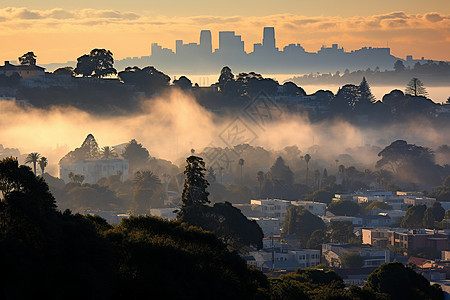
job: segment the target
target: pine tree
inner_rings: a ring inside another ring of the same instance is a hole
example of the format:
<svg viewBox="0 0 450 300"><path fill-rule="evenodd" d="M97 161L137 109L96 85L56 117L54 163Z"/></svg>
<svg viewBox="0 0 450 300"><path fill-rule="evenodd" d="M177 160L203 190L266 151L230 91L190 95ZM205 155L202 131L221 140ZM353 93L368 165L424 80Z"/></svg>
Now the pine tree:
<svg viewBox="0 0 450 300"><path fill-rule="evenodd" d="M414 96L427 96L428 94L422 82L417 78L412 78L407 85L405 91L408 94L410 94Z"/></svg>
<svg viewBox="0 0 450 300"><path fill-rule="evenodd" d="M371 91L370 87L365 78L364 76L359 86L359 102L362 103L374 103L376 100L374 96L371 92Z"/></svg>
<svg viewBox="0 0 450 300"><path fill-rule="evenodd" d="M202 205L211 202L207 199L209 194L206 190L209 185L208 181L205 178L205 170L206 172L205 164L202 158L192 155L186 159L187 165L186 165L184 173L186 177L185 178L184 188L182 194L182 207L179 215L184 214L185 209L191 206L196 205Z"/></svg>

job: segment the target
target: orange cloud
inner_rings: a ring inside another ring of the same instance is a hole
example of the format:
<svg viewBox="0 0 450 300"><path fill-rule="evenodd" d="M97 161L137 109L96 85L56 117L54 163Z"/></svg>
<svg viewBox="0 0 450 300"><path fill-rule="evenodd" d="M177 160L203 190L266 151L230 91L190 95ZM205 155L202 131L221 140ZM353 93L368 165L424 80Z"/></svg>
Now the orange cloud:
<svg viewBox="0 0 450 300"><path fill-rule="evenodd" d="M234 30L241 35L246 44L246 51L252 51L252 44L262 40L262 26L276 26L277 46L281 48L290 43L300 43L309 51L316 51L324 44L339 43L349 50L365 46L384 47L388 42L394 55L401 57L408 55L421 56L437 60L450 60L450 43L448 39L450 35L450 15L434 12L429 12L422 14L408 14L404 12L393 12L364 17L358 16L353 17L325 16L309 17L291 14L281 14L258 17L230 16L210 16L170 17L153 15L143 12L135 12L87 9L77 10L54 9L50 10L31 10L27 8L8 7L0 10L0 58L13 59L24 52L31 50L38 54L40 63L73 60L95 47L107 48L113 51L116 58L149 55L151 42L157 42L165 47L174 48L175 39L183 39L189 42L198 42L200 29L212 29L214 47L218 47L218 31Z"/></svg>

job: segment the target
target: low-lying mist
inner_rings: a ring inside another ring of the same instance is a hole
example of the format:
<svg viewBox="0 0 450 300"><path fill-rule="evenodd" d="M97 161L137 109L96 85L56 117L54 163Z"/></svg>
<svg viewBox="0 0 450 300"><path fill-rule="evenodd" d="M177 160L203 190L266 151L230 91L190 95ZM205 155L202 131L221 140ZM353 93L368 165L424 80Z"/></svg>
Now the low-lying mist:
<svg viewBox="0 0 450 300"><path fill-rule="evenodd" d="M49 109L40 109L4 100L0 100L0 143L6 148L19 148L22 154L37 152L49 159L48 171L54 175L58 174L57 164L62 156L80 145L90 132L94 135L100 147L117 145L135 139L149 150L151 156L166 159L181 165L192 148L200 152L206 146L225 147L250 142L254 146L261 146L269 150L277 151L296 144L304 156L309 151L313 159L322 159L325 165L334 165L340 154L350 154L359 166L373 167L377 159L377 152L395 140L402 139L412 143L432 148L450 143L450 132L444 128L436 129L425 121L416 119L389 127L369 128L355 127L345 120L320 122L312 124L307 117L282 112L275 117L262 114L253 119L246 117L244 108L240 113L227 117L218 117L198 104L191 95L176 90L153 99L143 100L140 113L108 117L91 114L72 107L53 107ZM267 162L268 167L274 162Z"/></svg>

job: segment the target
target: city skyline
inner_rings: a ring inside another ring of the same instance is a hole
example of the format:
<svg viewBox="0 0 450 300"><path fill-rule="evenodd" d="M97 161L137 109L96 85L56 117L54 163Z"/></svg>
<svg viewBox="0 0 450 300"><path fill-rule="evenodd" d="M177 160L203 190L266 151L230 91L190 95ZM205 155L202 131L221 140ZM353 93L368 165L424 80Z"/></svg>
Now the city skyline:
<svg viewBox="0 0 450 300"><path fill-rule="evenodd" d="M74 61L78 57L94 48L105 48L113 51L115 59L120 59L150 55L150 44L156 42L166 48L175 48L174 40L183 39L186 43L198 42L198 32L205 28L212 31L213 49L218 48L218 32L226 30L238 32L246 42L245 51L252 52L252 44L260 42L261 28L265 26L278 28L277 45L280 49L294 41L300 42L307 52L318 51L322 45L338 44L346 49L359 49L365 46L370 46L379 48L389 46L396 57L404 58L408 55L450 61L450 5L441 1L430 1L428 6L413 1L402 9L397 3L378 9L369 10L370 5L364 9L350 9L350 1L346 1L333 13L328 10L334 5L323 5L324 10L299 9L291 10L292 2L281 9L282 5L271 4L271 14L258 6L253 12L246 9L247 4L233 11L229 9L217 9L212 12L201 6L193 5L197 10L190 8L184 13L177 14L178 6L169 14L166 8L155 5L153 11L133 2L125 8L113 2L110 6L101 1L93 6L88 6L82 1L76 5L55 4L51 1L45 1L41 7L28 1L19 2L24 7L8 7L18 2L6 1L0 7L0 37L3 41L0 46L0 56L2 60L14 60L25 52L33 51L37 54L38 63L43 64L57 62Z"/></svg>
<svg viewBox="0 0 450 300"><path fill-rule="evenodd" d="M212 46L212 35L210 30L201 30L198 43L186 43L182 40L175 40L175 49L165 48L157 43L152 43L151 57L133 58L117 61L118 68L124 68L129 65L134 65L142 67L148 64L175 74L180 73L210 74L215 72L223 66L226 65L239 72L244 72L248 70L257 70L264 73L295 73L326 72L349 69L354 70L371 68L376 69L392 69L395 61L400 59L390 54L390 47L365 47L348 51L336 44L332 44L331 47L322 46L317 52L307 52L298 40L283 47L277 47L276 31L275 27L264 27L261 41L253 44L253 51L246 51L243 37L234 31L219 31L219 47L215 49ZM409 55L405 62L411 67L416 63L426 60L423 56L419 59Z"/></svg>

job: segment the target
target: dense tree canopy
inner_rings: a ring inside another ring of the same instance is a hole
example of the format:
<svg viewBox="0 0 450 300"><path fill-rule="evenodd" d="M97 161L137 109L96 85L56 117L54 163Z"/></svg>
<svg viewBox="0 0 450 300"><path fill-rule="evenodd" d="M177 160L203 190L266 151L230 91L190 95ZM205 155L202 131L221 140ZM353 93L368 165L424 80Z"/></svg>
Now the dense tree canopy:
<svg viewBox="0 0 450 300"><path fill-rule="evenodd" d="M241 250L250 247L257 249L261 249L264 235L260 227L256 222L247 218L238 208L234 207L226 201L225 203L217 203L212 206L200 205L193 206L184 213L180 220L190 225L197 226L209 231L213 232L234 250Z"/></svg>
<svg viewBox="0 0 450 300"><path fill-rule="evenodd" d="M170 81L170 77L158 70L152 66L148 66L142 69L136 67L128 67L123 71L119 72L118 75L119 79L125 83L131 84L135 86L138 90L143 91L149 96L160 91L169 86Z"/></svg>
<svg viewBox="0 0 450 300"><path fill-rule="evenodd" d="M133 171L138 169L144 164L147 162L150 156L148 150L139 143L134 139L132 139L126 146L122 154L123 157L128 160L129 164L129 168Z"/></svg>
<svg viewBox="0 0 450 300"><path fill-rule="evenodd" d="M311 213L307 210L302 207L296 206L289 207L284 220L283 233L289 235L296 235L301 243L302 247L305 247L313 232L319 229L325 229L325 225L321 218Z"/></svg>
<svg viewBox="0 0 450 300"><path fill-rule="evenodd" d="M18 59L21 65L36 65L36 58L37 56L33 53L35 52L28 52L26 53L20 57Z"/></svg>
<svg viewBox="0 0 450 300"><path fill-rule="evenodd" d="M342 216L355 216L359 214L360 212L360 206L355 202L347 200L342 200L340 201L334 201L330 203L327 209L332 213L335 215Z"/></svg>
<svg viewBox="0 0 450 300"><path fill-rule="evenodd" d="M408 267L406 267L402 264L397 262L384 264L370 274L364 287L365 288L376 292L389 294L392 299L428 299L432 300L444 299L444 295L439 285L431 285L424 277Z"/></svg>
<svg viewBox="0 0 450 300"><path fill-rule="evenodd" d="M403 218L401 223L401 227L406 228L422 228L423 224L423 220L426 209L427 209L425 205L418 205L414 206L408 207L405 217Z"/></svg>
<svg viewBox="0 0 450 300"><path fill-rule="evenodd" d="M80 56L77 60L77 65L74 71L75 74L81 75L85 77L90 76L97 78L99 78L118 73L113 67L114 61L112 52L108 50L104 49L92 49L88 56L87 54Z"/></svg>
<svg viewBox="0 0 450 300"><path fill-rule="evenodd" d="M397 140L392 143L381 151L378 155L381 159L377 161L376 166L378 168L388 167L396 175L398 179L410 182L415 182L425 184L434 184L437 182L441 182L441 168L435 164L435 157L432 151L428 148L407 143L405 140Z"/></svg>

